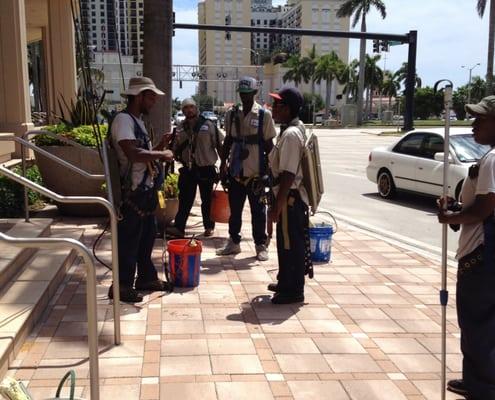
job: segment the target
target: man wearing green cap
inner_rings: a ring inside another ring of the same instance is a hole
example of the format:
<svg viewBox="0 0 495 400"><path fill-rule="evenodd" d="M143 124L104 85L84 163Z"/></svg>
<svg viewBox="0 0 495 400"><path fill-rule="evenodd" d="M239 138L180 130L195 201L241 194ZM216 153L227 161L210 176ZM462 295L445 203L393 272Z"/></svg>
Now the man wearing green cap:
<svg viewBox="0 0 495 400"><path fill-rule="evenodd" d="M261 261L269 260L266 245L267 238L266 229L266 206L262 200L264 193L263 179L267 173L268 155L273 146L272 139L276 136L276 132L271 113L254 101L259 86L255 78L247 76L241 78L238 85L238 91L243 107L234 107L227 112L225 120L226 137L223 146L221 161L221 173L224 178L228 176L229 186L229 201L231 212L229 223L229 240L225 247L217 251L218 255L240 254L242 211L247 197L250 203L252 230L257 259Z"/></svg>
<svg viewBox="0 0 495 400"><path fill-rule="evenodd" d="M477 104L469 104L465 107L467 112L475 117L472 127L474 139L477 143L492 146L491 150L480 159L477 164L470 167L469 176L465 179L460 196L462 204L457 204L455 209L449 206L455 200L440 198L438 220L444 224L461 224L461 229L456 257L458 261L456 292L456 299L458 322L461 333L461 349L463 357L462 372L462 379L449 380L447 390L463 396L470 400L482 400L495 399L495 221L494 217L495 201L495 96L487 96ZM451 211L445 213L444 206L446 202Z"/></svg>

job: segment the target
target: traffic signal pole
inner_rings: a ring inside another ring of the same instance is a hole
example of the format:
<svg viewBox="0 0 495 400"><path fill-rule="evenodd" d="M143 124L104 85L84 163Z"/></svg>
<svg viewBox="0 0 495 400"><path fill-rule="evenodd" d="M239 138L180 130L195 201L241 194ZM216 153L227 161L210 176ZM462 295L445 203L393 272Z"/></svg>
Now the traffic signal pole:
<svg viewBox="0 0 495 400"><path fill-rule="evenodd" d="M206 30L235 32L258 33L267 33L300 36L333 37L354 39L381 40L397 42L404 44L408 44L409 48L408 67L408 77L406 81L406 89L405 93L406 101L406 106L403 130L409 130L413 129L413 104L415 84L417 37L417 31L411 31L405 35L381 33L357 32L329 31L306 29L259 27L246 26L202 24L189 24L173 23L173 29Z"/></svg>

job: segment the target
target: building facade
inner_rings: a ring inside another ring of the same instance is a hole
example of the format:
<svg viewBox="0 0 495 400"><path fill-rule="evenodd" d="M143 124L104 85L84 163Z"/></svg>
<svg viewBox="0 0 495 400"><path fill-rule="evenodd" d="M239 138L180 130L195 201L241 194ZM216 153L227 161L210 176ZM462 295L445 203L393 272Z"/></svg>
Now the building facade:
<svg viewBox="0 0 495 400"><path fill-rule="evenodd" d="M96 52L116 52L120 51L122 55L132 57L134 63L142 63L143 59L143 34L144 0L81 0L81 9L82 19L87 36L87 42L91 49Z"/></svg>
<svg viewBox="0 0 495 400"><path fill-rule="evenodd" d="M212 65L226 65L231 67L205 68L205 75L210 79L225 79L236 76L234 66L250 64L254 66L250 69L244 68L239 69L262 80L262 90L259 97L263 102L268 100L268 92L277 89L283 84L283 75L287 72L285 68L269 66L272 55L282 52L304 56L314 47L318 56L335 51L344 62L348 63L349 51L349 40L341 38L297 36L261 33L231 33L231 41L225 40L225 32L199 32L199 66ZM349 18L337 18L336 13L344 0L288 0L285 5L274 7L271 0L201 0L198 7L199 24L228 24L258 27L263 26L285 28L348 31L350 26ZM223 86L229 87L225 82L200 82L200 91L216 98L221 101L235 102L235 85L230 85L231 89L222 90ZM331 106L338 106L337 96L340 89L336 82L332 82ZM325 98L327 85L324 81L315 85L315 92ZM311 85L302 83L299 88L304 92L311 92Z"/></svg>

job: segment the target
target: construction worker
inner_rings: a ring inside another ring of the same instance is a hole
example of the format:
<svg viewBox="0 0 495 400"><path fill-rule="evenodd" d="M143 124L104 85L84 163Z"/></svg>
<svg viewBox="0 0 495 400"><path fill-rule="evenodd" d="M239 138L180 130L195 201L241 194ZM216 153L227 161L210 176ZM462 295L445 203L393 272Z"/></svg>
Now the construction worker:
<svg viewBox="0 0 495 400"><path fill-rule="evenodd" d="M157 97L165 94L155 86L151 79L144 77L131 78L127 90L121 94L127 98L127 108L116 115L111 124L110 134L112 147L115 149L119 163L122 188L122 205L120 209L122 217L118 224L118 243L120 299L126 302L140 302L143 298L139 291L170 291L168 283L158 279L157 272L151 259L151 255L156 235L156 222L154 213L158 202L157 192L163 182L159 161L170 161L174 158L171 150L164 150L170 138L169 134L163 136L161 141L153 148L141 116L149 113L156 101ZM113 298L112 286L108 293L109 299Z"/></svg>
<svg viewBox="0 0 495 400"><path fill-rule="evenodd" d="M273 222L277 222L276 235L279 270L277 278L279 282L268 285L268 289L275 292L271 301L275 304L286 304L304 301L304 276L311 264L308 227L309 223L308 196L302 182L303 177L301 163L306 138L304 124L299 120L298 115L303 103L303 98L298 89L290 87L283 87L276 93L269 94L273 99L273 117L277 123L281 123L281 132L269 157L273 180L273 189L274 199L268 211L268 223L270 227Z"/></svg>
<svg viewBox="0 0 495 400"><path fill-rule="evenodd" d="M226 246L217 251L217 255L228 255L240 253L242 214L246 198L249 200L251 213L252 233L255 244L256 256L259 261L269 260L266 245L267 236L266 231L266 206L262 200L264 189L263 177L267 174L267 157L273 146L272 139L276 136L276 132L271 113L254 101L259 86L255 78L249 77L244 77L239 80L238 91L243 106L235 106L227 112L225 120L226 137L223 146L221 162L221 172L223 179L227 178L229 185L228 189L231 214L229 221L229 239Z"/></svg>
<svg viewBox="0 0 495 400"><path fill-rule="evenodd" d="M223 136L213 122L199 115L199 111L195 101L191 97L182 101L182 109L185 119L177 127L177 135L173 148L175 159L181 162L182 166L179 170L179 208L173 226L167 230L167 234L177 237L184 237L186 222L192 207L196 194L197 187L199 187L201 200L201 208L205 238L213 235L215 224L210 217L211 197L214 183L217 178L217 173L215 165L222 146Z"/></svg>

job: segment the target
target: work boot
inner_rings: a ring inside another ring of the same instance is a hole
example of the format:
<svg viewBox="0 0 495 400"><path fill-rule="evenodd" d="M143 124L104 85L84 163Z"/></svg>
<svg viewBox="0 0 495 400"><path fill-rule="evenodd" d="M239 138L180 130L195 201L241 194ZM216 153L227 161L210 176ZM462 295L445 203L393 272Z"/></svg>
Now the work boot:
<svg viewBox="0 0 495 400"><path fill-rule="evenodd" d="M258 261L267 261L269 257L268 258L268 254L266 246L264 244L260 244L255 246L256 252L256 257Z"/></svg>
<svg viewBox="0 0 495 400"><path fill-rule="evenodd" d="M133 303L138 303L143 301L143 296L140 295L137 291L132 288L124 286L120 286L119 289L120 297L120 301L124 302ZM108 294L109 299L113 300L113 284L112 284L109 289Z"/></svg>
<svg viewBox="0 0 495 400"><path fill-rule="evenodd" d="M468 392L465 387L464 383L462 379L455 379L453 380L449 380L447 384L447 390L453 393L459 394L460 395L466 397L468 396Z"/></svg>
<svg viewBox="0 0 495 400"><path fill-rule="evenodd" d="M172 287L171 286L168 282L160 280L161 279L155 279L157 280L141 283L137 281L136 280L135 286L136 290L145 291L149 291L153 292L158 291L166 291L170 292L172 291Z"/></svg>
<svg viewBox="0 0 495 400"><path fill-rule="evenodd" d="M274 292L278 292L278 284L276 283L270 283L269 285L268 283L267 289L270 291Z"/></svg>
<svg viewBox="0 0 495 400"><path fill-rule="evenodd" d="M274 304L287 304L304 302L304 294L294 294L282 293L278 292L273 295L271 302Z"/></svg>
<svg viewBox="0 0 495 400"><path fill-rule="evenodd" d="M239 254L241 251L240 244L236 243L234 243L230 238L225 247L218 250L217 250L216 254L220 256L227 255L232 255Z"/></svg>
<svg viewBox="0 0 495 400"><path fill-rule="evenodd" d="M165 232L167 237L178 238L184 238L185 234L185 232L181 230L174 226L170 226L166 228Z"/></svg>

